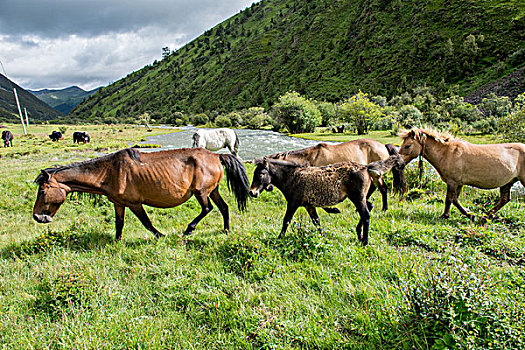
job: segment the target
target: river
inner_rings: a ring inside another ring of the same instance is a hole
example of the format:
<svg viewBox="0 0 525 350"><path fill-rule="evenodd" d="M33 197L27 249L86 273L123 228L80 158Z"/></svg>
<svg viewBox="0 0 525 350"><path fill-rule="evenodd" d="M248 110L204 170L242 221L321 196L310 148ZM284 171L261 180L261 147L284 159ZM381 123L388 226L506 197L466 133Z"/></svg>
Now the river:
<svg viewBox="0 0 525 350"><path fill-rule="evenodd" d="M234 129L239 138L239 156L244 160L253 160L253 159L278 152L295 150L315 145L321 141L310 140L292 137L276 132L266 130ZM172 149L188 147L192 147L192 136L198 128L192 127L180 127L178 132L148 137L145 143L150 144L157 144L161 145L162 149ZM226 148L216 152L221 153L225 153L229 152ZM340 142L326 142L335 144Z"/></svg>

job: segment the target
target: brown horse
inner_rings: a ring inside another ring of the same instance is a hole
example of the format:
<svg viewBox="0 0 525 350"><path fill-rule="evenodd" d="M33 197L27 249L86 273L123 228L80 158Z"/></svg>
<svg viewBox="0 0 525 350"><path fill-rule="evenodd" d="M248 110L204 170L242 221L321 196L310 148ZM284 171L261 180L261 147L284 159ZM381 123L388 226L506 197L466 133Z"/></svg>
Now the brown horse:
<svg viewBox="0 0 525 350"><path fill-rule="evenodd" d="M394 155L383 161L372 162L368 166L355 162L345 162L322 167L314 167L302 165L293 162L264 158L255 160L256 167L250 189L250 195L257 198L264 190L272 191L274 185L281 190L287 202L287 207L279 237L284 235L297 209L302 206L306 209L313 223L319 226L320 221L316 211L316 207L325 207L335 205L348 198L353 202L361 219L356 228L358 238L364 246L368 244L368 236L371 205L368 199L375 189L372 185L372 173L380 176L393 167L404 168L404 164L400 155Z"/></svg>
<svg viewBox="0 0 525 350"><path fill-rule="evenodd" d="M369 139L359 139L351 141L333 145L322 143L303 149L293 151L277 153L267 156L270 159L277 159L297 162L300 164L305 163L311 166L324 166L342 162L353 161L365 165L373 162L387 159L392 155L398 154L394 146L390 144L384 145L377 141ZM394 191L402 194L406 188L406 183L403 168L392 168ZM376 174L371 174L375 185L379 188L382 196L383 210L387 210L388 206L387 201L387 187L382 178Z"/></svg>
<svg viewBox="0 0 525 350"><path fill-rule="evenodd" d="M513 184L519 180L525 186L525 144L516 143L475 145L457 138L448 133L439 132L429 129L413 129L398 134L404 140L399 151L406 163L419 156L425 158L437 171L442 179L447 185L447 190L444 213L441 217L447 219L450 215L450 207L453 203L462 214L473 220L474 216L459 203L458 198L463 185L467 185L483 189L489 189L500 188L500 198L497 204L488 212L489 216L501 209L510 199L510 190Z"/></svg>
<svg viewBox="0 0 525 350"><path fill-rule="evenodd" d="M202 209L200 214L189 224L184 233L191 234L197 225L213 208L209 198L217 205L223 217L225 231L230 229L228 206L219 194L218 187L226 169L228 185L233 191L241 212L246 208L249 181L244 166L235 156L228 154L216 154L201 148L193 149L180 149L156 152L141 152L132 148L128 148L109 155L79 163L43 170L35 181L39 186L37 198L33 210L33 218L40 223L50 222L69 192L83 192L104 195L115 205L116 240L120 240L124 223L125 208L128 207L140 220L142 224L158 238L163 236L152 224L142 205L164 208L175 207L185 202L194 194Z"/></svg>

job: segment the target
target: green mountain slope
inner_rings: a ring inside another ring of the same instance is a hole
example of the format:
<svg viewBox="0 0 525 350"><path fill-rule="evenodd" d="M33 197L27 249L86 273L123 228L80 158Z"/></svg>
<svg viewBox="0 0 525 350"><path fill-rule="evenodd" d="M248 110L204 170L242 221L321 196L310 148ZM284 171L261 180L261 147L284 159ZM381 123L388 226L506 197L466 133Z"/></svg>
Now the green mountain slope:
<svg viewBox="0 0 525 350"><path fill-rule="evenodd" d="M84 98L85 98L95 93L99 88L88 91L86 91L76 86L66 88L62 89L46 89L35 91L28 90L36 96L41 100L50 106L62 113L67 114L71 111L70 110L82 102Z"/></svg>
<svg viewBox="0 0 525 350"><path fill-rule="evenodd" d="M377 0L263 0L213 28L166 58L129 75L100 91L72 111L71 118L86 120L120 120L134 118L146 111L163 117L176 111L197 112L211 110L229 110L257 105L268 107L285 91L294 90L313 98L335 101L361 90L375 94L391 96L424 83L442 90L458 84L460 94L466 95L517 70L525 64L525 2L517 0L429 0L425 1ZM518 84L522 84L525 79L522 74L518 76Z"/></svg>
<svg viewBox="0 0 525 350"><path fill-rule="evenodd" d="M16 88L22 110L26 107L30 122L39 122L57 119L63 115L62 113L52 108L29 92L25 90L5 77L4 75L0 74L0 121L5 122L18 122L19 118L18 109L13 91L13 88Z"/></svg>

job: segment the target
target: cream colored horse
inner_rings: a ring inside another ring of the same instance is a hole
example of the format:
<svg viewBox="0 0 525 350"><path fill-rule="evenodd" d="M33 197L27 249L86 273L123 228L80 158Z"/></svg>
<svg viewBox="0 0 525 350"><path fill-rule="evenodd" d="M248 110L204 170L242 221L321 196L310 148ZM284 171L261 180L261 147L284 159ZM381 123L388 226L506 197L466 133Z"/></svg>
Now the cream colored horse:
<svg viewBox="0 0 525 350"><path fill-rule="evenodd" d="M467 185L483 189L489 189L500 188L500 198L497 204L488 212L489 216L501 209L510 199L510 190L513 184L519 180L525 186L525 144L517 143L491 144L478 145L456 138L448 133L442 133L429 129L416 129L408 131L403 131L399 135L403 140L399 153L403 156L406 163L419 156L425 158L437 171L442 179L447 185L447 190L444 213L441 217L447 219L450 215L450 207L453 203L461 213L473 220L473 215L459 203L458 198L463 186Z"/></svg>

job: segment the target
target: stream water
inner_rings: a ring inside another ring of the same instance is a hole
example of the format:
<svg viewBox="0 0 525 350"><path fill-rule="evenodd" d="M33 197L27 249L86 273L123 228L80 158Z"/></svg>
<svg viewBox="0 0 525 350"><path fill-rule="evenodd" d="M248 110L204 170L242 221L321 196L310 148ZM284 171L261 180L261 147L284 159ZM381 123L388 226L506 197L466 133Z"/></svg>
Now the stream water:
<svg viewBox="0 0 525 350"><path fill-rule="evenodd" d="M279 133L265 130L235 129L239 139L239 156L244 160L249 160L278 152L300 149L314 145L321 141L316 141L292 137ZM162 145L162 149L172 149L192 146L192 136L198 128L192 127L181 127L178 132L148 137L145 143ZM229 149L224 149L216 152L221 153L227 153ZM339 142L327 142L335 144Z"/></svg>

